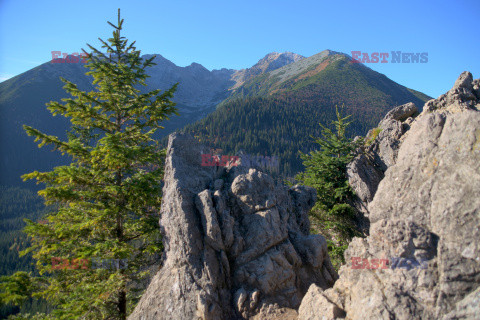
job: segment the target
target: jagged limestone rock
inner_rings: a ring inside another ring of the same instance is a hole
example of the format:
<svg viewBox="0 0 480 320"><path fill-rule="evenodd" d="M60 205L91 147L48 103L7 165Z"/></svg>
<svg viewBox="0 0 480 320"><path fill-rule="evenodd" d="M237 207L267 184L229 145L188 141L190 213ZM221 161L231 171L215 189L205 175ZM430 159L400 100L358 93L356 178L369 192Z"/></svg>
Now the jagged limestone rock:
<svg viewBox="0 0 480 320"><path fill-rule="evenodd" d="M308 211L315 203L316 193L314 189L302 186L288 187L276 185L271 177L255 169L240 167L219 167L201 166L201 154L208 153L208 149L199 145L190 136L179 134L169 136L160 224L163 230L166 251L164 266L155 276L129 319L134 320L169 319L233 319L264 318L293 319L303 297L313 282L324 290L331 286L338 277L328 257L326 241L321 235L309 235Z"/></svg>
<svg viewBox="0 0 480 320"><path fill-rule="evenodd" d="M411 129L404 134L394 163L388 167L368 208L371 225L369 235L366 239L354 238L345 253L347 264L341 267L339 279L331 289L317 290L315 296L301 302L299 319L323 319L319 312L316 317L302 317L312 313L312 300L327 301L345 312L344 319L477 319L480 312L479 296L480 280L480 131L480 97L474 91L479 81L473 81L470 73L462 73L452 90L436 99L429 101L423 111L411 124ZM376 259L389 259L390 265L384 269L373 266ZM353 259L363 258L361 268L352 264ZM393 269L398 260L411 263Z"/></svg>
<svg viewBox="0 0 480 320"><path fill-rule="evenodd" d="M367 145L361 148L358 155L354 159L347 167L347 173L349 182L356 194L354 205L365 218L369 218L368 205L372 200L377 190L378 185L383 178L387 168L395 164L397 158L398 150L402 142L402 137L410 128L410 124L415 116L419 115L416 107L413 103L409 103L396 107L388 112L377 128L370 130L366 137L366 141ZM368 222L365 222L358 226L362 229L368 229Z"/></svg>
<svg viewBox="0 0 480 320"><path fill-rule="evenodd" d="M465 71L459 77L456 81L452 89L438 98L427 101L424 108L424 112L429 112L436 111L443 114L460 112L466 110L474 110L479 111L478 99L480 99L480 91L479 89L480 79L473 80L472 73Z"/></svg>

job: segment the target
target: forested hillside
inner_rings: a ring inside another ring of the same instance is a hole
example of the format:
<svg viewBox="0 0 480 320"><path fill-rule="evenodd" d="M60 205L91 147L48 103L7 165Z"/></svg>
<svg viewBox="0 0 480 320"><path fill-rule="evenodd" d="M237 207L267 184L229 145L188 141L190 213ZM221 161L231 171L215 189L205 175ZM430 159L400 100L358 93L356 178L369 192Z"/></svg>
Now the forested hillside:
<svg viewBox="0 0 480 320"><path fill-rule="evenodd" d="M0 186L0 262L0 276L10 275L17 271L35 271L34 262L30 255L19 257L18 252L26 248L28 243L27 235L22 230L25 225L23 219L26 218L36 221L41 220L46 211L43 204L43 200L35 192L25 189L13 187L11 188ZM21 309L22 312L27 312L44 311L46 307L45 302L33 301L28 301ZM18 312L20 308L8 306L0 306L0 319L5 317L10 314Z"/></svg>
<svg viewBox="0 0 480 320"><path fill-rule="evenodd" d="M320 108L298 101L292 105L292 99L288 100L282 97L270 98L259 97L242 99L231 102L221 107L205 119L200 121L194 125L188 126L185 130L195 135L200 141L223 150L223 154L234 154L242 150L250 154L275 155L281 158L280 171L289 175L299 170L302 166L298 161L298 151L306 151L313 146L313 139L309 139L309 135L316 135L320 134L318 122L327 122L335 113L335 108ZM363 125L357 123L359 133Z"/></svg>
<svg viewBox="0 0 480 320"><path fill-rule="evenodd" d="M322 53L288 65L269 73L259 75L244 84L226 101L219 106L216 111L194 124L186 127L185 131L193 134L202 142L223 150L225 154L233 154L241 150L252 154L275 155L281 158L280 172L290 177L303 168L298 151L309 152L314 146L312 136L317 137L320 133L319 123L328 124L335 119L335 106L344 107L342 114L351 114L353 122L349 127L348 136L365 135L369 129L373 128L392 107L413 101L420 109L429 97L418 92L413 93L408 89L396 83L384 76L362 65L354 64L343 54L326 55Z"/></svg>

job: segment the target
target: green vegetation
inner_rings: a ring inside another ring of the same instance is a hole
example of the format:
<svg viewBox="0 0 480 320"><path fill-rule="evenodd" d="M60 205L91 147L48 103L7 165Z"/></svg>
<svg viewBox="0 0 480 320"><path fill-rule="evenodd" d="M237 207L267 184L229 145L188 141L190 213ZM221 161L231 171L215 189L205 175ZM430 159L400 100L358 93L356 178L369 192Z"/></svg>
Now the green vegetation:
<svg viewBox="0 0 480 320"><path fill-rule="evenodd" d="M379 127L372 129L372 130L371 134L367 136L367 140L365 144L367 146L371 145L375 140L378 136L382 130L380 127Z"/></svg>
<svg viewBox="0 0 480 320"><path fill-rule="evenodd" d="M251 155L276 155L280 160L280 166L279 171L282 176L293 176L304 169L298 150L307 153L315 148L315 143L308 136L313 135L318 136L321 132L317 122L327 123L335 118L335 106L330 106L327 101L323 105L321 98L311 100L308 96L308 91L302 91L306 94L299 93L292 95L277 95L267 98L261 97L238 99L221 106L217 110L195 124L187 126L184 130L192 134L201 142L216 148L222 149L225 154L233 155L242 150ZM354 108L344 108L349 112L355 114L355 120L349 127L346 135L352 138L357 135L365 135L369 128L378 123L378 116L365 117L369 112L362 113Z"/></svg>
<svg viewBox="0 0 480 320"><path fill-rule="evenodd" d="M425 102L427 102L429 100L433 99L433 98L421 92L408 88L406 89L413 94L419 99Z"/></svg>
<svg viewBox="0 0 480 320"><path fill-rule="evenodd" d="M11 275L16 271L32 272L38 275L35 270L34 262L31 255L27 255L19 257L18 252L27 248L30 244L28 237L22 230L26 225L23 219L26 218L36 221L41 219L47 212L40 197L30 190L13 187L0 186L0 262L0 276L2 276L2 283L0 283L0 290L3 292L7 291L3 288L3 281L9 281L5 276ZM0 292L0 319L6 318L9 314L32 312L44 312L49 308L45 301L33 299L29 299L25 301L19 306L4 303L6 298Z"/></svg>
<svg viewBox="0 0 480 320"><path fill-rule="evenodd" d="M0 104L5 132L16 132L15 137L6 144L6 154L16 152L14 145L26 145L26 156L18 157L21 167L47 171L51 168L36 163L34 168L30 167L33 159L38 158L16 126L27 121L34 127L53 128L58 137L46 135L28 126L27 131L43 144L49 144L66 156L46 152L43 163L58 167L50 172L29 174L26 178L35 178L48 186L41 193L52 206L48 211L36 195L25 189L1 188L0 212L2 224L0 228L2 274L0 318L18 311L31 314L18 315L15 319L41 319L44 315L33 316L36 312L49 313L53 305L56 309L49 317L58 318L123 318L134 306L140 295L137 284L148 275L143 268L150 263L150 258L162 250L156 217L152 209L159 207L162 154L154 138L159 136L160 122L175 112L171 100L175 87L157 97L159 90L139 95L136 86L142 84L146 76L143 70L153 64L149 59L140 67L139 52L120 37L120 21L109 45L104 42L110 57L91 49L99 55L90 57L91 75L95 77L94 83L66 83L65 90L76 99L63 100L67 104L50 103L50 111L66 116L60 119L38 112L38 97L66 97L56 81L44 81L43 71L36 70L34 77L41 80L41 85L20 75L0 89ZM299 172L298 179L317 188L319 200L311 212L314 228L328 239L330 254L337 269L343 260L343 252L349 239L356 233L352 226L353 209L347 200L354 194L346 183L345 166L351 159L352 137L366 133L369 128L374 127L390 107L412 101L419 106L431 97L399 85L360 64L352 64L346 56L336 55L310 61L311 65L304 69L296 67L258 76L249 80L207 117L185 128L202 142L223 150L223 154L233 155L241 150L252 155L274 155L280 158L280 178L293 176ZM81 258L128 259L128 270L53 270L50 262L54 256L71 260ZM6 101L20 95L17 89L22 80L28 85L25 90L33 95L22 94L14 108L6 108ZM340 116L334 106L344 103L349 106L343 110L354 117L355 122L348 122ZM2 173L6 181L20 182L18 169ZM23 120L10 121L19 108L26 111ZM335 120L336 133L318 124ZM366 143L371 144L382 129L375 128ZM68 126L69 117L74 127L68 135L59 132ZM22 218L27 218L29 239L21 230L26 225ZM168 128L181 125L181 120L169 121ZM86 93L76 89L93 90L96 84L100 91ZM312 142L309 135L323 136ZM33 222L48 219L46 224ZM18 258L18 250L26 253ZM38 268L33 268L34 257Z"/></svg>
<svg viewBox="0 0 480 320"><path fill-rule="evenodd" d="M282 80L280 74L293 66L287 65L282 70L260 75L249 80L226 100L220 104L216 110L205 118L191 125L187 126L184 130L194 135L202 142L214 147L223 149L224 153L232 155L242 150L250 154L264 154L277 156L280 160L280 175L291 177L304 169L298 150L306 154L315 148L315 143L309 139L310 135L318 136L320 132L317 122L328 123L335 119L335 105L346 105L345 112L352 115L355 121L347 128L346 137L364 136L370 128L375 127L391 107L411 101L418 105L423 105L423 101L419 99L404 87L397 84L380 74L360 64L352 64L350 59L342 55L333 55L320 59L313 59L308 68L289 71L289 76ZM323 69L318 68L322 63Z"/></svg>
<svg viewBox="0 0 480 320"><path fill-rule="evenodd" d="M292 71L290 75L284 79L280 77L285 71L261 74L249 80L228 98L223 104L241 98L266 97L273 94L280 93L290 94L297 92L308 97L313 93L319 101L329 101L332 106L344 104L354 108L367 106L373 108L398 105L409 102L413 102L420 107L431 98L424 94L397 84L384 76L360 64L352 64L351 59L341 54L331 55L321 59L311 60L312 65L303 70ZM322 65L321 70L315 70Z"/></svg>
<svg viewBox="0 0 480 320"><path fill-rule="evenodd" d="M356 229L354 223L355 209L350 205L350 201L354 195L353 191L348 183L346 168L347 164L353 160L354 152L360 145L362 140L354 142L345 136L347 126L351 123L346 121L350 116L342 118L337 108L336 112L337 120L331 122L335 126L336 132L320 124L322 131L322 136L314 140L321 148L306 154L301 154L306 170L298 175L295 178L303 184L313 187L317 190L317 201L310 213L313 231L318 232L325 236L333 265L338 270L341 264L345 263L343 254L350 240L355 236L361 235Z"/></svg>
<svg viewBox="0 0 480 320"><path fill-rule="evenodd" d="M33 179L47 186L39 193L54 209L46 215L42 224L27 218L25 231L31 239L31 246L21 252L22 256L32 252L40 277L21 271L3 279L1 296L4 303L18 304L32 297L46 299L54 308L49 314L34 316L43 319L126 319L127 314L132 311L141 294L139 285L149 274L145 268L162 249L156 210L160 205L164 154L152 136L161 127L160 123L177 111L171 101L176 85L160 95L160 89L139 95L138 85L145 85L146 74L145 69L153 64L154 57L143 61L134 45L120 35L123 22L118 11L118 25L110 24L114 28L113 37L106 42L101 40L107 53L102 53L88 44L93 53L88 55L88 74L93 76L97 91L86 92L79 90L76 85L64 79L64 89L74 98L62 99L65 104L53 101L46 105L53 115L61 115L70 119L72 126L66 142L25 125L26 132L40 142L38 146L51 145L57 150L72 157L70 165L56 167L50 172L33 172L22 177L26 180ZM127 268L105 269L80 268L74 263L75 259L90 259L95 257L106 259L128 259ZM52 257L71 260L72 265L52 266Z"/></svg>

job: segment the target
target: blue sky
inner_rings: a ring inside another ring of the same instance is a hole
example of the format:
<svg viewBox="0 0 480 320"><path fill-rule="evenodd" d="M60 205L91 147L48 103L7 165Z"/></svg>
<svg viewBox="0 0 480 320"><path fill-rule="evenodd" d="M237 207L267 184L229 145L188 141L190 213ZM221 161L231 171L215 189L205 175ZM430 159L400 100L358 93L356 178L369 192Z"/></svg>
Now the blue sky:
<svg viewBox="0 0 480 320"><path fill-rule="evenodd" d="M121 9L125 30L124 35L130 40L136 40L137 47L143 53L158 53L180 66L186 66L194 62L200 63L208 69L230 68L235 69L250 67L268 53L289 51L307 56L329 49L350 54L352 50L370 53L398 51L415 53L428 52L428 63L365 63L371 68L384 74L398 83L436 97L451 88L455 80L461 72L467 70L473 73L474 78L480 78L480 42L478 38L478 24L480 20L480 0L425 1L417 0L390 1L256 0L234 1L230 0L118 1L102 0L98 1L0 0L0 81L19 74L51 59L51 50L69 53L78 52L88 43L100 49L98 38L106 39L111 36L112 29L106 21L116 22L117 7Z"/></svg>

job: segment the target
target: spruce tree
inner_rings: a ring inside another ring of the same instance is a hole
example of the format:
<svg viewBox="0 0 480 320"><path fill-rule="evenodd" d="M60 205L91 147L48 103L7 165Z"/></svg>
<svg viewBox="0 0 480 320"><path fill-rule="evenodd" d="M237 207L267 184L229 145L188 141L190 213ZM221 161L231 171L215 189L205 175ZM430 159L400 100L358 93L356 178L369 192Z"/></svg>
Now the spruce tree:
<svg viewBox="0 0 480 320"><path fill-rule="evenodd" d="M326 237L330 254L334 265L337 269L344 261L343 254L350 240L355 236L361 235L356 229L354 224L355 210L350 204L354 193L348 182L346 165L353 160L355 150L360 146L361 140L354 142L346 136L346 129L351 122L347 121L351 116L342 117L337 107L336 110L337 120L332 121L335 131L319 123L322 129L321 137L314 138L320 149L312 151L308 154L301 154L306 171L297 174L296 179L305 185L313 187L317 190L317 202L310 212L314 227L314 231L318 231Z"/></svg>
<svg viewBox="0 0 480 320"><path fill-rule="evenodd" d="M113 37L106 41L100 40L106 54L87 44L91 51L88 55L87 65L94 80L95 90L88 92L80 91L75 84L62 78L64 88L73 98L61 99L65 103L51 102L46 105L54 115L61 115L70 119L72 126L66 142L28 126L24 126L26 132L40 142L38 146L51 145L63 154L69 155L72 161L69 165L56 167L50 172L35 172L24 175L24 180L33 179L47 186L38 192L53 209L42 224L28 220L25 230L32 240L32 246L22 253L32 252L38 269L43 277L35 282L42 288L33 295L46 298L55 308L48 318L61 319L125 319L138 300L140 283L149 274L145 267L162 248L158 225L164 153L152 136L170 115L177 114L175 104L171 101L176 85L160 94L160 89L142 94L139 88L146 85L146 68L153 65L154 57L144 60L135 46L121 35L123 20L118 9L118 25L107 22L114 28Z"/></svg>

